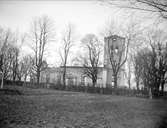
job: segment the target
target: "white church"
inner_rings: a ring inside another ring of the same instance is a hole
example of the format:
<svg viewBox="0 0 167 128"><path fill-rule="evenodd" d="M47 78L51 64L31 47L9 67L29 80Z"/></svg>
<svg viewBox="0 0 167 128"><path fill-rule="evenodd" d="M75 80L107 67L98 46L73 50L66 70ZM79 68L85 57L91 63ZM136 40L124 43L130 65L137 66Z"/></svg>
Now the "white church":
<svg viewBox="0 0 167 128"><path fill-rule="evenodd" d="M96 87L108 87L108 86L112 87L114 83L113 82L112 68L110 63L108 51L108 47L111 47L117 50L120 50L123 44L124 46L125 44L125 38L115 35L114 35L104 38L104 54L103 65L102 67L98 67L98 75ZM90 85L92 84L92 80L88 77L84 75L84 67L80 66L67 66L66 71L66 84L70 86L71 85L84 85L82 86ZM54 83L52 84L62 83L63 81L63 76L62 78L63 71L63 67L51 67L53 68L49 68L42 72L41 75L40 82L43 83ZM128 87L127 81L126 78L126 63L125 63L120 70L118 77L118 86L121 87ZM124 55L123 57L125 57Z"/></svg>

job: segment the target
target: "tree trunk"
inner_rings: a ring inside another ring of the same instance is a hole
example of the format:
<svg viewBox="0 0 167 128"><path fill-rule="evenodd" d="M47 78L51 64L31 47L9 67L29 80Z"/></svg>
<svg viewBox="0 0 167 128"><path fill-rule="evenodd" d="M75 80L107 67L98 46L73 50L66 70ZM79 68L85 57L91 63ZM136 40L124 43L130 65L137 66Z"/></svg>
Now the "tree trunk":
<svg viewBox="0 0 167 128"><path fill-rule="evenodd" d="M26 76L25 74L24 79L24 87L26 84L27 74Z"/></svg>
<svg viewBox="0 0 167 128"><path fill-rule="evenodd" d="M149 89L149 99L152 99L152 90L150 86Z"/></svg>
<svg viewBox="0 0 167 128"><path fill-rule="evenodd" d="M37 83L39 86L40 80L40 71L38 67L37 72L37 76L36 74L37 79Z"/></svg>
<svg viewBox="0 0 167 128"><path fill-rule="evenodd" d="M96 83L96 81L97 80L93 79L92 80L93 87L95 87Z"/></svg>
<svg viewBox="0 0 167 128"><path fill-rule="evenodd" d="M4 69L2 72L1 85L1 89L3 89L4 83Z"/></svg>
<svg viewBox="0 0 167 128"><path fill-rule="evenodd" d="M165 79L161 84L161 92L163 96L164 93L164 89Z"/></svg>
<svg viewBox="0 0 167 128"><path fill-rule="evenodd" d="M96 79L92 79L92 82L93 86L92 84L93 88L93 92L96 92L96 87L95 89L96 83Z"/></svg>
<svg viewBox="0 0 167 128"><path fill-rule="evenodd" d="M114 88L117 88L117 75L114 75Z"/></svg>
<svg viewBox="0 0 167 128"><path fill-rule="evenodd" d="M13 81L15 81L16 80L15 73L13 70Z"/></svg>
<svg viewBox="0 0 167 128"><path fill-rule="evenodd" d="M64 67L63 76L63 85L64 85L66 90L67 90L66 79L66 67Z"/></svg>
<svg viewBox="0 0 167 128"><path fill-rule="evenodd" d="M16 67L13 63L13 81L16 81L16 73L17 75L16 71Z"/></svg>
<svg viewBox="0 0 167 128"><path fill-rule="evenodd" d="M137 79L136 84L137 92L139 92L139 81Z"/></svg>
<svg viewBox="0 0 167 128"><path fill-rule="evenodd" d="M66 86L66 75L65 74L67 73L63 73L63 85Z"/></svg>
<svg viewBox="0 0 167 128"><path fill-rule="evenodd" d="M21 76L19 76L18 79L18 81L21 81Z"/></svg>
<svg viewBox="0 0 167 128"><path fill-rule="evenodd" d="M131 82L129 78L128 80L129 90L131 87Z"/></svg>
<svg viewBox="0 0 167 128"><path fill-rule="evenodd" d="M1 85L1 89L3 89L4 83L4 63L2 66L2 72Z"/></svg>

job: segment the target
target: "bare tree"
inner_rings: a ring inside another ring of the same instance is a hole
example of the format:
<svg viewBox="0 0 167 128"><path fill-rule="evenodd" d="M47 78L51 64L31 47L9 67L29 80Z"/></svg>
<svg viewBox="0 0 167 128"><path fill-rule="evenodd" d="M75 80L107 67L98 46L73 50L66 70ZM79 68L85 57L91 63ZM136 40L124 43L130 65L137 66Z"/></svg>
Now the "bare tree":
<svg viewBox="0 0 167 128"><path fill-rule="evenodd" d="M125 38L121 38L119 37L119 39L117 39L118 36L111 36L113 37L112 39L113 41L111 45L110 42L108 38L105 38L105 42L107 42L107 49L108 53L109 61L111 65L112 73L114 81L114 88L117 88L117 82L118 76L123 67L123 66L125 63L127 59L128 49L129 45L129 41L127 42L125 42ZM114 43L117 44L114 42L118 40L119 42L121 44L118 46L114 45Z"/></svg>
<svg viewBox="0 0 167 128"><path fill-rule="evenodd" d="M144 83L144 88L148 90L149 97L152 99L152 92L154 88L155 85L154 84L156 77L156 69L155 67L156 61L155 57L156 58L155 54L149 49L148 48L144 48L138 53L137 60L141 61L140 62L140 66L141 74L140 73L141 77L140 75L143 85Z"/></svg>
<svg viewBox="0 0 167 128"><path fill-rule="evenodd" d="M112 73L113 71L114 86L116 89L117 85L117 80L118 76L124 65L128 58L129 60L131 55L131 54L133 51L134 47L136 47L138 43L139 42L141 37L140 36L141 34L140 29L140 25L137 20L136 22L134 19L136 19L132 16L130 21L126 24L126 27L120 27L118 31L117 29L119 28L114 28L114 25L113 28L114 29L110 28L112 30L108 32L106 33L115 33L111 31L113 30L117 30L117 33L122 35L126 38L120 38L120 42L121 40L122 42L123 43L119 42L121 44L118 46L114 46L114 44L111 45L108 41L107 48L109 49L107 49L109 56L109 60L111 65ZM127 75L130 77L131 77L131 73L130 71ZM131 82L130 80L132 80L129 77L129 86ZM131 66L129 64L129 71L131 70ZM112 42L114 43L115 41L113 40ZM110 37L111 36L112 38L112 35L108 36ZM113 37L114 39L114 36Z"/></svg>
<svg viewBox="0 0 167 128"><path fill-rule="evenodd" d="M160 14L160 16L161 16L166 19L167 19L167 1L165 0L134 0L133 4L131 1L130 5L131 3L131 8L141 10L153 12L156 12ZM142 6L145 5L147 6Z"/></svg>
<svg viewBox="0 0 167 128"><path fill-rule="evenodd" d="M166 42L167 38L165 35L164 37L164 32L157 30L150 30L146 38L146 43L148 43L148 44L147 48L142 48L142 50L138 51L138 52L135 57L135 75L137 79L136 78L136 83L137 85L140 79L144 85L145 88L148 89L149 94L150 98L152 98L152 94L154 91L154 95L159 95L159 90L161 86L162 94L163 94L164 85L167 79L165 73L166 75L167 69L167 61L166 56L167 58L166 47Z"/></svg>
<svg viewBox="0 0 167 128"><path fill-rule="evenodd" d="M18 56L19 58L19 52L20 52L18 47L13 47L12 50L13 59L12 64L12 79L14 82L17 78L18 74L18 69L19 61Z"/></svg>
<svg viewBox="0 0 167 128"><path fill-rule="evenodd" d="M141 58L139 53L138 53L134 55L133 55L132 59L132 63L134 68L134 74L136 85L137 91L139 91L139 86L141 79L141 77L142 73L141 75L142 71L141 73L142 69L141 60L140 62Z"/></svg>
<svg viewBox="0 0 167 128"><path fill-rule="evenodd" d="M132 57L130 53L129 56L127 59L127 73L126 71L127 82L130 90L131 86L132 72Z"/></svg>
<svg viewBox="0 0 167 128"><path fill-rule="evenodd" d="M152 53L154 56L154 58L156 62L154 68L155 66L155 71L157 75L155 78L154 83L156 92L157 91L159 91L159 88L160 86L163 93L164 89L164 85L166 81L166 79L167 79L165 75L167 71L167 55L166 48L167 44L166 46L167 37L165 32L161 30L155 29L157 30L152 30L149 32L148 39L149 44L151 48Z"/></svg>
<svg viewBox="0 0 167 128"><path fill-rule="evenodd" d="M12 63L12 50L11 43L13 42L13 38L11 37L13 37L11 31L8 29L6 30L2 28L0 28L0 41L1 49L0 54L1 70L1 88L3 88L4 84L4 79L8 79L7 78L9 75L10 70Z"/></svg>
<svg viewBox="0 0 167 128"><path fill-rule="evenodd" d="M74 47L74 26L72 24L68 24L65 29L63 33L62 42L62 50L60 50L60 55L63 67L63 85L66 86L66 68L70 52L72 51L70 51L72 47L73 45Z"/></svg>
<svg viewBox="0 0 167 128"><path fill-rule="evenodd" d="M44 17L40 17L36 19L34 19L32 26L32 30L30 34L31 34L31 38L33 42L33 43L32 47L31 47L34 52L35 58L35 65L34 69L36 73L36 78L38 85L40 81L40 74L43 69L42 70L42 65L45 52L46 52L46 48L48 44L49 43L53 40L54 36L53 25L51 19L50 19L46 16L42 16Z"/></svg>
<svg viewBox="0 0 167 128"><path fill-rule="evenodd" d="M123 28L123 24L121 23L119 23L115 20L111 19L111 20L106 21L101 31L100 35L103 37L105 37L113 35L120 35L122 33L122 29L119 28Z"/></svg>
<svg viewBox="0 0 167 128"><path fill-rule="evenodd" d="M19 64L18 77L19 80L21 80L22 76L24 80L24 84L26 82L28 74L29 76L30 74L30 72L32 68L33 64L32 60L33 62L33 60L31 55L27 55L23 57Z"/></svg>
<svg viewBox="0 0 167 128"><path fill-rule="evenodd" d="M167 19L167 1L165 0L99 0L106 3L110 5L116 6L120 8L130 9L142 11L157 13L162 17L166 19Z"/></svg>
<svg viewBox="0 0 167 128"><path fill-rule="evenodd" d="M85 76L89 77L92 81L93 86L94 88L97 82L98 72L98 68L100 65L100 57L102 50L102 44L97 37L93 34L88 34L81 40L83 47L84 45L84 49L86 52L85 56L79 56L81 57L77 60L80 60L82 65L83 65L84 69L84 72Z"/></svg>

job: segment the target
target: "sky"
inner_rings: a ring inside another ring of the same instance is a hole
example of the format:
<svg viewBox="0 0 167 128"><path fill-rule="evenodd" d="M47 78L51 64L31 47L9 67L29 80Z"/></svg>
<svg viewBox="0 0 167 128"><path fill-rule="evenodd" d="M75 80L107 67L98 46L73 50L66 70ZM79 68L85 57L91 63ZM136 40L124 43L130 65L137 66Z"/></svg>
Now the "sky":
<svg viewBox="0 0 167 128"><path fill-rule="evenodd" d="M115 17L117 16L115 14L116 12L118 17L118 10L113 8L112 9L106 6L103 6L98 3L100 2L94 1L47 1L0 1L0 21L1 25L3 25L7 27L11 27L13 29L18 29L21 31L26 31L28 28L30 23L34 17L43 15L47 15L53 19L57 27L58 26L63 26L69 22L71 22L76 25L76 26L81 33L84 34L88 33L88 32L92 33L96 33L99 28L104 25L105 21L109 19L110 16Z"/></svg>
<svg viewBox="0 0 167 128"><path fill-rule="evenodd" d="M12 0L14 1L0 1L0 26L4 27L8 27L12 29L13 31L17 31L21 33L30 31L30 24L32 21L34 17L38 17L44 15L46 15L50 17L53 21L55 25L57 36L58 38L64 27L69 23L71 23L75 25L77 36L78 34L78 39L76 42L77 43L78 40L78 45L79 44L79 40L86 34L91 33L93 33L97 35L102 31L105 24L113 18L116 22L120 22L128 20L127 16L128 16L127 12L114 7L110 7L105 5L103 5L98 2L94 0L90 1L75 1L73 0L69 1L63 0L65 1L46 1L42 0L32 1ZM52 42L52 43L49 47L49 51L47 57L47 62L52 66L58 66L60 61L60 57L59 56L58 51L60 48L61 42L59 38L56 42ZM79 45L73 48L72 52L73 56L80 52ZM22 53L26 53L29 51L26 45L22 48ZM136 17L139 17L143 15L145 15L140 13L141 14Z"/></svg>

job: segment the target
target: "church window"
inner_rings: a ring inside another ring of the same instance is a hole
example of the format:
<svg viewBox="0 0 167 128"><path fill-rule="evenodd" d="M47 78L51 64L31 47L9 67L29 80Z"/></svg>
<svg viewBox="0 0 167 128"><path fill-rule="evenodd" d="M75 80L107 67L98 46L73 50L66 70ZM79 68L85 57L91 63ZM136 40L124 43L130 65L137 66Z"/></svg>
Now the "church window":
<svg viewBox="0 0 167 128"><path fill-rule="evenodd" d="M111 39L114 41L116 41L116 38Z"/></svg>
<svg viewBox="0 0 167 128"><path fill-rule="evenodd" d="M115 51L115 53L118 53L118 46L116 46Z"/></svg>

